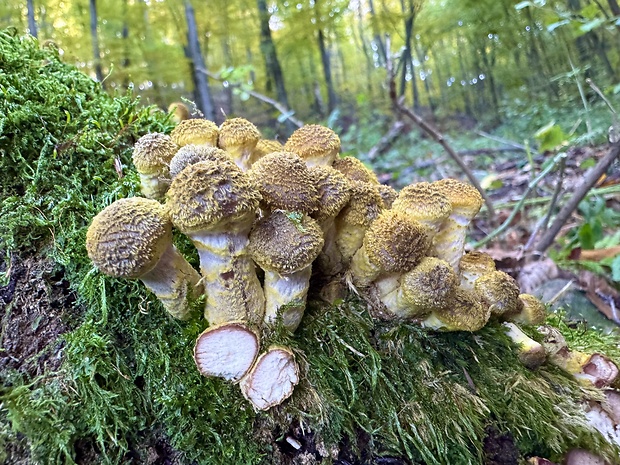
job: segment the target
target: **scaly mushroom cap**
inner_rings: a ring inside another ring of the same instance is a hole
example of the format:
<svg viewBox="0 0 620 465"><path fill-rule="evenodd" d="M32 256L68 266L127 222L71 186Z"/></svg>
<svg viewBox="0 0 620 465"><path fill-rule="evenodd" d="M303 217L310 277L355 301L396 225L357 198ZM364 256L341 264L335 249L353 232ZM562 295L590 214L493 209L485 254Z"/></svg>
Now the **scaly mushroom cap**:
<svg viewBox="0 0 620 465"><path fill-rule="evenodd" d="M190 144L179 149L170 162L169 168L171 178L175 178L181 171L189 165L191 165L201 161L213 161L217 163L225 163L227 162L234 163L232 159L228 153L216 147L203 145L196 145Z"/></svg>
<svg viewBox="0 0 620 465"><path fill-rule="evenodd" d="M394 202L398 196L398 192L392 187L388 185L382 184L377 184L376 187L382 199L384 209L388 209L392 208Z"/></svg>
<svg viewBox="0 0 620 465"><path fill-rule="evenodd" d="M515 314L520 312L523 304L519 298L520 290L518 284L511 276L504 272L500 271L493 271L482 276L475 281L474 288L481 296L485 304L488 305L493 315L501 317L505 315Z"/></svg>
<svg viewBox="0 0 620 465"><path fill-rule="evenodd" d="M171 137L174 142L181 147L189 144L214 146L217 144L218 136L218 126L213 122L208 120L195 118L197 119L189 119L181 121L171 133Z"/></svg>
<svg viewBox="0 0 620 465"><path fill-rule="evenodd" d="M154 200L137 197L117 200L96 215L88 229L86 237L86 246L88 255L98 269L109 276L124 278L138 278L153 269L172 240L172 225L166 213L164 206Z"/></svg>
<svg viewBox="0 0 620 465"><path fill-rule="evenodd" d="M380 184L374 172L368 168L357 158L349 156L350 157L338 158L333 163L333 168L344 174L349 180L374 184Z"/></svg>
<svg viewBox="0 0 620 465"><path fill-rule="evenodd" d="M310 266L321 250L324 242L322 232L317 222L308 216L277 210L257 223L250 234L249 250L256 263L265 270L274 271L282 275L289 274Z"/></svg>
<svg viewBox="0 0 620 465"><path fill-rule="evenodd" d="M528 294L520 294L519 297L523 305L521 311L517 313L507 313L504 315L507 320L513 321L522 324L535 325L539 325L545 322L547 314L545 306L539 299L532 295Z"/></svg>
<svg viewBox="0 0 620 465"><path fill-rule="evenodd" d="M453 210L458 210L464 213L466 212L470 215L470 219L474 217L479 211L483 204L483 198L475 187L470 184L454 179L448 178L436 181L432 183L450 202Z"/></svg>
<svg viewBox="0 0 620 465"><path fill-rule="evenodd" d="M411 215L417 220L432 227L436 232L452 211L452 206L447 197L440 193L438 189L428 182L421 182L406 186L399 192L397 197L392 204L392 208L401 210Z"/></svg>
<svg viewBox="0 0 620 465"><path fill-rule="evenodd" d="M323 165L326 166L332 165L340 150L341 144L340 140L334 131L329 128L318 125L306 125L294 131L284 145L284 150L298 154L309 166Z"/></svg>
<svg viewBox="0 0 620 465"><path fill-rule="evenodd" d="M330 166L314 166L308 169L312 176L319 195L318 210L311 215L315 219L320 222L330 218L334 218L342 209L346 205L350 198L350 183L344 175Z"/></svg>
<svg viewBox="0 0 620 465"><path fill-rule="evenodd" d="M440 310L448 305L451 301L451 297L456 291L458 284L458 278L448 263L443 260L433 257L426 257L414 268L405 274L402 279L403 293L405 297L418 314Z"/></svg>
<svg viewBox="0 0 620 465"><path fill-rule="evenodd" d="M172 102L168 108L167 113L172 113L171 120L177 124L185 120L190 119L190 112L188 106L181 102Z"/></svg>
<svg viewBox="0 0 620 465"><path fill-rule="evenodd" d="M371 263L375 264L385 272L406 272L414 268L424 256L429 246L428 238L425 227L404 213L397 211L386 210L371 224L363 239L363 246Z"/></svg>
<svg viewBox="0 0 620 465"><path fill-rule="evenodd" d="M474 292L466 291L457 287L448 304L444 307L433 312L430 317L424 320L423 324L428 327L450 331L467 331L471 332L476 331L484 327L490 317L490 309L485 305L480 302L480 297Z"/></svg>
<svg viewBox="0 0 620 465"><path fill-rule="evenodd" d="M254 164L258 160L266 155L274 152L283 151L283 146L280 142L276 140L264 139L260 139L257 143L251 155L250 160L250 165Z"/></svg>
<svg viewBox="0 0 620 465"><path fill-rule="evenodd" d="M462 256L460 263L461 279L461 286L467 289L473 289L475 281L482 276L496 270L495 262L491 256L485 253L476 251L471 251Z"/></svg>
<svg viewBox="0 0 620 465"><path fill-rule="evenodd" d="M172 182L167 195L167 206L173 223L184 235L202 231L225 231L238 225L244 227L255 218L261 196L255 183L233 163L218 163L211 161L202 161L189 166L179 173Z"/></svg>
<svg viewBox="0 0 620 465"><path fill-rule="evenodd" d="M319 199L317 189L314 184L314 179L305 163L298 155L288 152L276 152L267 155L259 160L253 165L248 173L259 186L260 192L263 198L261 205L268 210L275 210L279 209L310 214L317 209Z"/></svg>
<svg viewBox="0 0 620 465"><path fill-rule="evenodd" d="M219 131L218 146L222 149L230 153L232 158L244 172L249 168L249 163L252 153L261 137L260 132L254 124L243 118L231 118L223 122L220 126Z"/></svg>
<svg viewBox="0 0 620 465"><path fill-rule="evenodd" d="M137 171L141 174L166 176L168 173L168 167L169 163L179 148L172 140L170 136L159 133L150 133L143 136L135 143L132 156L132 159Z"/></svg>

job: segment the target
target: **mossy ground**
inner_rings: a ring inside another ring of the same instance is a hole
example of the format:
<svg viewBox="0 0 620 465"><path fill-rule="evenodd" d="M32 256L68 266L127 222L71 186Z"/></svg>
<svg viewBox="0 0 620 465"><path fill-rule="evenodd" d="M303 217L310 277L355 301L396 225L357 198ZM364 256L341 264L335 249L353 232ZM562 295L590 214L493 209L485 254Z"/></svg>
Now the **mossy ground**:
<svg viewBox="0 0 620 465"><path fill-rule="evenodd" d="M530 372L519 363L513 347L500 326L492 324L475 334L430 332L413 325L390 325L371 320L364 303L352 297L334 307L312 302L298 331L292 338L280 330L264 336L263 346L276 342L292 346L300 363L303 380L290 400L266 413L255 413L235 385L199 376L191 356L195 338L205 328L197 302L193 321L173 322L140 283L106 278L91 267L83 244L89 219L115 199L137 194L137 177L130 172L131 144L145 132L171 130L164 114L141 108L129 94L110 98L89 79L61 62L55 50L41 50L36 41L0 31L0 90L6 98L0 101L1 200L0 215L0 248L5 254L2 323L3 370L0 376L0 461L18 463L26 450L31 463L100 463L149 462L143 444L156 434L166 438L185 463L257 464L292 461L292 454L278 445L293 428L314 439L314 447L302 450L316 459L332 454L331 460L346 456L363 464L382 456L400 457L412 463L439 464L486 463L485 446L490 433L512 437L522 458L532 454L555 458L572 446L584 447L613 458L619 454L585 424L579 401L591 393L551 366ZM570 327L554 316L570 344L582 350L601 350L620 361L616 338ZM30 288L14 276L21 263L42 263L28 278L41 283L41 293L27 293ZM21 339L41 342L37 349L16 358L10 344ZM176 242L195 263L196 257L187 240L179 236ZM15 302L29 302L36 311L25 312ZM42 336L41 325L60 328ZM27 324L15 325L16 318L24 318ZM125 176L120 178L115 167L121 167Z"/></svg>

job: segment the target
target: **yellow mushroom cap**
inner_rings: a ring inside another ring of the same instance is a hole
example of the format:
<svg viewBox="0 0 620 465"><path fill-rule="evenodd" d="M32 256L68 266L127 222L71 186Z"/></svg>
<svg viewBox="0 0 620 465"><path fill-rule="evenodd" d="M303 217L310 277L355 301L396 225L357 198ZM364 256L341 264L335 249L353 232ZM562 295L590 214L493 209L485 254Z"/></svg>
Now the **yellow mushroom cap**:
<svg viewBox="0 0 620 465"><path fill-rule="evenodd" d="M254 149L250 158L250 164L256 163L255 162L266 155L274 152L283 151L283 146L280 142L276 140L266 139L260 139L257 143Z"/></svg>
<svg viewBox="0 0 620 465"><path fill-rule="evenodd" d="M339 225L348 224L356 226L367 227L378 217L383 208L382 198L377 190L375 185L361 182L352 182L350 189L350 200L337 217L337 222Z"/></svg>
<svg viewBox="0 0 620 465"><path fill-rule="evenodd" d="M455 179L447 178L432 183L451 203L453 210L458 209L461 211L467 211L469 217L472 218L478 213L483 204L483 199L478 190L472 185Z"/></svg>
<svg viewBox="0 0 620 465"><path fill-rule="evenodd" d="M407 272L416 266L424 256L429 247L429 242L425 227L404 213L398 211L386 210L371 224L363 239L363 244L370 262L378 266L385 272Z"/></svg>
<svg viewBox="0 0 620 465"><path fill-rule="evenodd" d="M484 302L490 309L493 315L501 316L507 314L515 314L520 312L523 305L519 297L520 292L518 284L511 276L504 272L500 271L493 271L478 278L474 284L474 288L481 296Z"/></svg>
<svg viewBox="0 0 620 465"><path fill-rule="evenodd" d="M89 257L100 271L113 277L130 278L137 278L153 269L172 240L172 225L166 213L164 206L154 200L137 197L117 200L95 216L87 231L86 240L86 248Z"/></svg>
<svg viewBox="0 0 620 465"><path fill-rule="evenodd" d="M546 319L547 313L545 305L540 300L534 296L529 294L520 294L519 299L523 305L521 311L517 313L509 313L505 314L505 318L511 321L523 324L535 325L539 325L544 323Z"/></svg>
<svg viewBox="0 0 620 465"><path fill-rule="evenodd" d="M238 224L244 225L254 219L261 198L256 184L233 163L217 163L213 161L203 161L188 166L175 177L167 193L167 205L173 224L182 232L186 234L196 233L202 231L224 231Z"/></svg>
<svg viewBox="0 0 620 465"><path fill-rule="evenodd" d="M214 122L204 119L197 119L189 119L181 121L171 133L172 140L179 146L183 146L191 144L198 145L209 145L214 146L217 144L218 136L218 127Z"/></svg>
<svg viewBox="0 0 620 465"><path fill-rule="evenodd" d="M201 161L213 161L217 163L224 163L228 162L233 163L233 160L227 152L216 147L203 145L195 145L191 144L180 148L178 151L170 161L170 175L173 179L186 167Z"/></svg>
<svg viewBox="0 0 620 465"><path fill-rule="evenodd" d="M445 329L451 331L476 331L484 327L490 317L490 309L485 305L480 302L480 298L475 292L467 291L457 287L451 298L446 306L434 311L434 315L445 325Z"/></svg>
<svg viewBox="0 0 620 465"><path fill-rule="evenodd" d="M331 165L336 158L340 150L341 144L340 139L334 131L327 127L319 125L306 125L293 132L284 145L284 150L298 154L304 161L310 165Z"/></svg>
<svg viewBox="0 0 620 465"><path fill-rule="evenodd" d="M172 102L168 107L167 112L172 114L171 118L173 122L178 123L185 120L190 119L190 112L188 106L181 102Z"/></svg>
<svg viewBox="0 0 620 465"><path fill-rule="evenodd" d="M375 173L364 165L358 158L348 156L350 157L339 158L334 161L332 167L344 174L346 177L352 181L356 181L375 184L380 184Z"/></svg>
<svg viewBox="0 0 620 465"><path fill-rule="evenodd" d="M466 272L467 271L481 275L489 273L496 270L495 261L491 256L483 252L475 251L470 251L463 256L460 262L461 272Z"/></svg>
<svg viewBox="0 0 620 465"><path fill-rule="evenodd" d="M306 165L300 157L293 153L283 151L269 154L257 161L248 172L258 185L263 198L262 205L269 210L275 210L279 209L309 214L317 209L319 199L317 189L314 184L314 179Z"/></svg>
<svg viewBox="0 0 620 465"><path fill-rule="evenodd" d="M322 221L328 218L332 218L336 216L348 202L350 198L350 183L344 175L330 166L321 166L317 165L309 168L310 173L314 180L314 185L316 186L319 198L318 205L318 210L311 216L318 221Z"/></svg>
<svg viewBox="0 0 620 465"><path fill-rule="evenodd" d="M222 149L233 153L240 149L245 150L253 150L261 138L261 134L255 125L249 121L243 118L232 118L224 121L220 126L219 131L218 146Z"/></svg>
<svg viewBox="0 0 620 465"><path fill-rule="evenodd" d="M306 215L277 210L257 223L250 234L249 250L253 258L260 267L266 270L275 271L281 274L290 274L310 266L321 250L324 243L322 230L316 221Z"/></svg>
<svg viewBox="0 0 620 465"><path fill-rule="evenodd" d="M377 184L376 187L382 199L384 208L389 209L393 207L393 203L398 196L398 192L392 187L388 185L382 184Z"/></svg>
<svg viewBox="0 0 620 465"><path fill-rule="evenodd" d="M448 198L441 193L433 184L426 182L421 182L406 186L399 192L397 197L392 204L392 209L399 209L408 213L418 220L428 222L432 222L439 226L450 214L452 210L452 206Z"/></svg>
<svg viewBox="0 0 620 465"><path fill-rule="evenodd" d="M402 279L403 293L408 302L417 309L423 309L426 311L436 311L446 306L450 303L452 296L456 291L458 280L457 276L449 264L443 260L433 257L424 257L416 267L404 274Z"/></svg>
<svg viewBox="0 0 620 465"><path fill-rule="evenodd" d="M150 133L143 136L135 143L132 156L133 162L138 172L145 175L154 174L166 174L168 171L168 164L179 148L172 140L170 136L160 133Z"/></svg>

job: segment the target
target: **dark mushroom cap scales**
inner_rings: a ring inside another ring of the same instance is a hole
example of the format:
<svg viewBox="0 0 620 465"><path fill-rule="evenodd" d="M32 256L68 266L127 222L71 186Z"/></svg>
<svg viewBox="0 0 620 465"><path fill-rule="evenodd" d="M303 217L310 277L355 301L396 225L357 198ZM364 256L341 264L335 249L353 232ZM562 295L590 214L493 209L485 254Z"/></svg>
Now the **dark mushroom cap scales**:
<svg viewBox="0 0 620 465"><path fill-rule="evenodd" d="M172 240L172 225L164 207L158 201L137 197L118 200L96 215L88 229L86 239L86 246L89 257L100 271L113 277L130 278L138 278L154 268Z"/></svg>
<svg viewBox="0 0 620 465"><path fill-rule="evenodd" d="M330 166L312 166L309 170L313 178L319 196L318 209L311 216L318 221L322 221L326 219L335 217L342 209L346 205L350 198L350 183L344 175Z"/></svg>
<svg viewBox="0 0 620 465"><path fill-rule="evenodd" d="M398 194L392 205L392 209L399 209L410 214L420 221L428 221L441 223L448 217L452 210L452 205L446 196L441 193L437 187L430 183L426 182L420 182L404 187Z"/></svg>
<svg viewBox="0 0 620 465"><path fill-rule="evenodd" d="M222 149L229 151L235 151L240 149L250 150L254 149L261 138L261 135L257 127L249 121L243 118L231 118L226 120L221 124L219 129L218 146Z"/></svg>
<svg viewBox="0 0 620 465"><path fill-rule="evenodd" d="M413 269L405 274L402 279L403 292L408 302L415 308L428 312L441 309L449 304L451 297L455 292L458 285L458 278L448 263L440 259L433 257L426 257Z"/></svg>
<svg viewBox="0 0 620 465"><path fill-rule="evenodd" d="M380 184L375 173L364 165L359 159L348 155L347 157L336 159L333 164L333 168L344 174L349 180L374 184Z"/></svg>
<svg viewBox="0 0 620 465"><path fill-rule="evenodd" d="M167 207L174 225L182 232L186 234L208 230L222 230L237 223L245 224L254 220L261 197L256 184L233 163L217 163L213 161L202 161L189 166L175 177L167 194Z"/></svg>
<svg viewBox="0 0 620 465"><path fill-rule="evenodd" d="M219 130L217 125L213 122L205 119L187 119L180 122L177 126L171 133L172 140L179 146L183 146L191 144L200 145L208 145L215 146L217 143Z"/></svg>
<svg viewBox="0 0 620 465"><path fill-rule="evenodd" d="M327 127L312 124L306 125L294 131L284 145L284 150L298 154L306 163L313 165L331 165L337 157L341 147L340 139L334 131Z"/></svg>
<svg viewBox="0 0 620 465"><path fill-rule="evenodd" d="M445 306L434 310L433 314L443 325L444 329L454 331L467 331L471 332L476 331L484 327L490 317L490 309L485 304L481 303L480 297L474 292L457 288Z"/></svg>
<svg viewBox="0 0 620 465"><path fill-rule="evenodd" d="M474 288L479 294L484 302L490 309L493 315L500 316L520 313L523 307L523 302L519 299L520 291L518 284L511 276L504 272L500 271L493 271L482 276L475 281Z"/></svg>
<svg viewBox="0 0 620 465"><path fill-rule="evenodd" d="M274 211L271 215L259 221L250 234L249 250L253 258L260 267L266 270L276 271L280 274L290 274L310 266L321 250L324 242L322 231L316 221L306 215L302 215L280 211Z"/></svg>
<svg viewBox="0 0 620 465"><path fill-rule="evenodd" d="M135 144L133 149L132 160L137 171L142 174L154 174L167 173L169 164L179 148L173 141L170 136L159 133L150 133L141 137Z"/></svg>
<svg viewBox="0 0 620 465"><path fill-rule="evenodd" d="M214 161L218 163L224 163L229 162L233 163L233 161L229 154L225 151L216 147L203 145L196 145L190 144L180 148L170 161L169 169L171 178L176 177L183 169L190 165L203 161Z"/></svg>

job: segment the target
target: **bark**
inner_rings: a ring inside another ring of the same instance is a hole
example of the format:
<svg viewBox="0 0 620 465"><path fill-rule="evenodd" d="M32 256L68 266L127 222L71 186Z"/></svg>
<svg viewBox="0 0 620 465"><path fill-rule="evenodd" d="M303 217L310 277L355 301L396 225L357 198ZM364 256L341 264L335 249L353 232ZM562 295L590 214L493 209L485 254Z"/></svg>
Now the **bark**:
<svg viewBox="0 0 620 465"><path fill-rule="evenodd" d="M266 0L257 0L261 30L260 35L261 39L260 44L260 49L263 55L267 72L268 79L273 81L275 85L277 98L285 106L289 107L288 99L282 69L276 51L275 45L272 38L269 22L271 16L267 7Z"/></svg>
<svg viewBox="0 0 620 465"><path fill-rule="evenodd" d="M27 0L27 8L28 26L29 32L33 37L37 38L38 36L37 27L35 17L35 13L34 0Z"/></svg>
<svg viewBox="0 0 620 465"><path fill-rule="evenodd" d="M608 0L608 4L611 10L613 15L617 17L620 16L620 7L617 1L615 0Z"/></svg>
<svg viewBox="0 0 620 465"><path fill-rule="evenodd" d="M373 0L368 0L369 6L369 10L371 21L371 26L373 33L373 43L375 48L377 52L379 65L385 66L386 60L386 50L385 45L380 35L379 31L380 29L378 23L377 17L375 12Z"/></svg>
<svg viewBox="0 0 620 465"><path fill-rule="evenodd" d="M323 68L324 79L327 87L328 97L328 111L331 113L336 108L337 102L337 98L333 83L330 59L327 49L323 29L319 28L318 30L317 37Z"/></svg>
<svg viewBox="0 0 620 465"><path fill-rule="evenodd" d="M407 0L408 2L406 6L403 0L401 0L401 6L403 14L405 14L405 38L404 49L402 57L403 63L401 79L400 92L401 96L405 94L406 76L409 71L411 79L413 98L413 109L418 110L420 106L419 99L419 93L417 85L417 80L416 71L413 64L412 48L413 32L413 28L415 17L415 8L412 0Z"/></svg>
<svg viewBox="0 0 620 465"><path fill-rule="evenodd" d="M187 25L187 32L188 44L186 49L186 53L191 63L193 80L195 87L195 99L198 109L204 114L205 118L210 120L215 121L215 109L211 92L206 74L199 71L200 69L207 70L207 68L201 50L195 18L194 10L189 0L185 0L185 13Z"/></svg>
<svg viewBox="0 0 620 465"><path fill-rule="evenodd" d="M97 13L96 0L89 0L90 14L90 28L93 51L94 65L96 78L103 86L103 80L104 78L102 69L100 51L98 34L97 29L98 18Z"/></svg>

